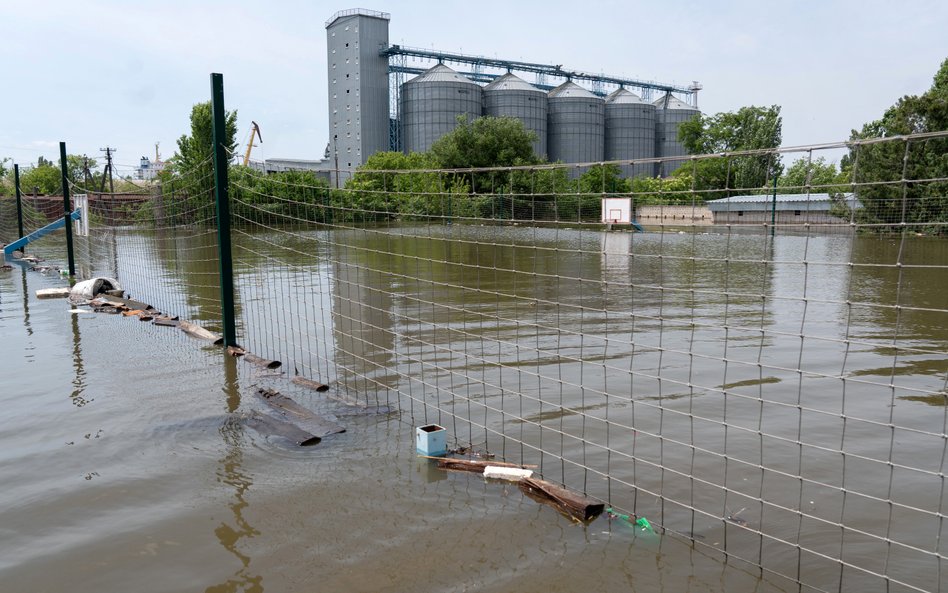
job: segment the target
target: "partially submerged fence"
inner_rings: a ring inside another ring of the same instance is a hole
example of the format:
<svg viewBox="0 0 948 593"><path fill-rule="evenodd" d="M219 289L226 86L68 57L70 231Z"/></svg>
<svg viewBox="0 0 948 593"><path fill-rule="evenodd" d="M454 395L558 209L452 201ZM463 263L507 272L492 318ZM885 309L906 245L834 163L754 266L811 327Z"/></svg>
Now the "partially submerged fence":
<svg viewBox="0 0 948 593"><path fill-rule="evenodd" d="M499 169L348 172L349 181L337 190L306 176L276 178L232 167L229 181L237 341L248 349L365 404L390 406L411 424L441 423L458 446L490 452L509 461L536 464L543 476L594 496L738 563L746 563L780 586L822 591L869 590L942 591L946 588L945 466L948 455L948 235L946 170L929 167L932 151L946 154L947 133L684 159L685 175L670 181L628 186L601 165L556 165ZM95 220L90 238L76 240L82 272L116 276L135 297L219 330L222 312L213 168L204 163L157 187L136 215L137 224L118 227ZM770 176L745 175L748 170L771 170L776 158L815 157L847 151L848 180L819 187L808 181L780 192L803 194L799 209L779 211ZM727 224L698 225L660 216L642 232L602 223L602 198L629 198L631 207L698 209L714 198L761 197L723 203ZM755 224L733 223L742 203L763 204Z"/></svg>

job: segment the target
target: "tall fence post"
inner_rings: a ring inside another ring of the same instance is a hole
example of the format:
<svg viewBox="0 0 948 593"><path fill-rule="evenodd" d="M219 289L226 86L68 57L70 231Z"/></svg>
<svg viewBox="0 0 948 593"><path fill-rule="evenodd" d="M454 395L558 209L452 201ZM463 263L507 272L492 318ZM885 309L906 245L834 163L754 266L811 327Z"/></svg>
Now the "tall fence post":
<svg viewBox="0 0 948 593"><path fill-rule="evenodd" d="M19 168L18 164L14 164L14 180L17 212L18 234L18 238L22 238L24 236L22 202L22 199L20 187ZM25 252L25 245L24 248L20 250Z"/></svg>
<svg viewBox="0 0 948 593"><path fill-rule="evenodd" d="M228 157L225 145L226 129L222 73L211 73L213 156L218 237L218 245L223 333L225 346L237 346L236 337L233 271L230 229L230 219L228 195Z"/></svg>
<svg viewBox="0 0 948 593"><path fill-rule="evenodd" d="M65 142L59 142L60 152L61 176L63 196L64 218L66 235L68 262L68 270L71 283L75 276L75 265L73 243L73 234L71 214L71 207L68 178L66 146Z"/></svg>

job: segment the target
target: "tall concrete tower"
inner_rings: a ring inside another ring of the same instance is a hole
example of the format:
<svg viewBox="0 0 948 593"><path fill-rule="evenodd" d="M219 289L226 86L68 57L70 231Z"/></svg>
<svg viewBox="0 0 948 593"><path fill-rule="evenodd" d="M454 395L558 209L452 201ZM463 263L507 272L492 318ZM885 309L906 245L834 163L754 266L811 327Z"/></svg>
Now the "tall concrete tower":
<svg viewBox="0 0 948 593"><path fill-rule="evenodd" d="M327 37L328 104L329 120L329 159L343 172L359 167L372 153L389 150L389 107L388 58L379 56L379 50L388 46L388 31L390 14L362 9L350 9L335 13L326 23Z"/></svg>

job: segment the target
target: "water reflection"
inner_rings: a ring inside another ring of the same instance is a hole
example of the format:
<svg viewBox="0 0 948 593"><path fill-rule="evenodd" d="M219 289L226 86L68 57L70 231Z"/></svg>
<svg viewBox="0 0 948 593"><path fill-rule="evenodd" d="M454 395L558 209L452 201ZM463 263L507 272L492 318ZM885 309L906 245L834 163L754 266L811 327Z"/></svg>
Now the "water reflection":
<svg viewBox="0 0 948 593"><path fill-rule="evenodd" d="M220 305L219 262L217 255L216 231L212 229L183 227L179 228L140 229L129 230L115 237L114 275L134 298L150 303L162 310L193 320L206 321L211 328L219 329L221 312Z"/></svg>
<svg viewBox="0 0 948 593"><path fill-rule="evenodd" d="M348 250L341 242L336 245L332 281L332 308L333 336L336 353L336 363L341 371L340 386L352 396L363 399L373 397L373 404L388 403L387 390L397 388L398 379L393 362L395 347L395 321L392 313L395 278L382 270L388 267L378 259L378 253L372 250Z"/></svg>
<svg viewBox="0 0 948 593"><path fill-rule="evenodd" d="M220 545L238 560L240 567L233 576L222 583L207 587L205 593L233 593L237 592L256 593L263 593L262 576L253 572L250 567L251 558L241 551L241 543L260 534L243 516L244 511L249 505L245 497L253 482L252 476L243 469L242 426L239 422L228 420L220 429L225 446L225 456L220 460L217 474L219 482L233 488L233 500L227 505L233 515L231 523L222 522L214 531ZM233 419L240 406L240 388L235 357L223 356L225 377L223 389L228 417Z"/></svg>
<svg viewBox="0 0 948 593"><path fill-rule="evenodd" d="M26 267L21 265L21 291L23 299L23 321L28 336L33 336L33 329L30 322L29 299L29 292L27 284L27 272Z"/></svg>
<svg viewBox="0 0 948 593"><path fill-rule="evenodd" d="M73 389L70 395L71 402L77 407L82 407L94 400L89 400L84 397L86 373L84 367L82 355L81 335L77 315L70 314L71 321L72 339L73 346L72 351L73 359L74 377L72 381Z"/></svg>

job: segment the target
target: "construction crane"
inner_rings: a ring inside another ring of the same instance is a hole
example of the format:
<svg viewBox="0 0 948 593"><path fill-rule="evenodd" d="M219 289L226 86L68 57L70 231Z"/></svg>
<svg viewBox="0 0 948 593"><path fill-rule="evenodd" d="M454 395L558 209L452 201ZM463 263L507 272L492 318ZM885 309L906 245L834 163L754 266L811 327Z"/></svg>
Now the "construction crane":
<svg viewBox="0 0 948 593"><path fill-rule="evenodd" d="M243 162L243 166L248 166L251 154L252 149L254 145L253 142L255 133L260 143L262 143L262 138L259 127L257 123L251 120L252 127L245 155Z"/></svg>

